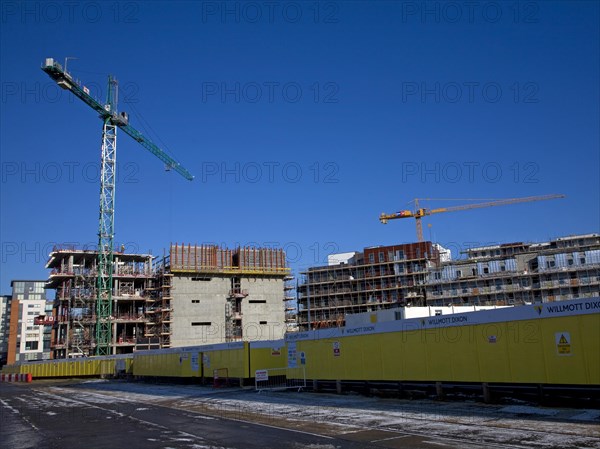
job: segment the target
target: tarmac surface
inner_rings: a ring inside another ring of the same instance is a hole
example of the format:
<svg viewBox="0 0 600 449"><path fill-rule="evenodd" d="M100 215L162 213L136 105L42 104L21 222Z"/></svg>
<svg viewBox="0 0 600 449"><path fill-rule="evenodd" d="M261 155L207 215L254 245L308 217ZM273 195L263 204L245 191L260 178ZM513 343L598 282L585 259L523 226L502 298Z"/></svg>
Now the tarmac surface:
<svg viewBox="0 0 600 449"><path fill-rule="evenodd" d="M45 449L82 448L147 449L270 448L294 449L425 448L600 448L600 410L550 409L520 405L505 406L427 401L388 400L358 396L289 392L270 392L266 394L239 388L216 389L194 385L151 384L142 382L63 380L59 381L35 381L30 384L0 384L0 448L15 449L28 448Z"/></svg>

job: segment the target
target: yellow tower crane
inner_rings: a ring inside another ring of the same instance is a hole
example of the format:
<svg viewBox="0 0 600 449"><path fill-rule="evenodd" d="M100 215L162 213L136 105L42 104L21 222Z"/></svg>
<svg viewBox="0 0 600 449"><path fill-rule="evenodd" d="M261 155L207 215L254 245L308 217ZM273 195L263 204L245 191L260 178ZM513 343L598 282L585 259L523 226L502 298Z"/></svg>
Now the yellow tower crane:
<svg viewBox="0 0 600 449"><path fill-rule="evenodd" d="M382 224L386 224L390 220L404 218L415 218L416 222L417 238L419 242L423 242L423 231L421 221L422 217L439 213L450 212L472 209L506 205L527 202L556 199L565 197L565 195L559 194L553 194L551 195L535 196L516 198L501 199L492 201L454 206L431 209L423 208L419 207L419 201L434 200L437 199L423 198L414 200L415 206L415 210L403 210L390 214L382 213L379 218Z"/></svg>

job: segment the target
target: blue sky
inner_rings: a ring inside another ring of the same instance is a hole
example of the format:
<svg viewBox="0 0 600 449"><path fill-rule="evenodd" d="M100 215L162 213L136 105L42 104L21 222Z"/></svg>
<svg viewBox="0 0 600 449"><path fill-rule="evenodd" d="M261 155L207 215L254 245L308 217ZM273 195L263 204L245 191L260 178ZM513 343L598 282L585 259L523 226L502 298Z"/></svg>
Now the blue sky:
<svg viewBox="0 0 600 449"><path fill-rule="evenodd" d="M107 73L115 74L121 85L119 109L130 113L130 123L164 147L197 177L192 183L164 169L161 162L123 133L118 134L118 182L116 198L116 240L131 250L161 255L170 242L271 245L286 248L294 270L325 263L328 253L359 250L363 247L416 241L415 223L405 219L381 225L377 215L410 207L412 198L507 198L563 192L565 199L435 215L425 220L425 236L454 249L496 242L531 241L600 230L599 3L591 1L453 2L376 1L328 2L26 2L2 1L1 22L1 246L0 293L10 293L10 279L47 278L44 264L54 243L94 244L97 240L101 122L86 105L57 88L40 68L43 58L78 57L68 62L69 71L103 99ZM430 201L431 208L462 202Z"/></svg>

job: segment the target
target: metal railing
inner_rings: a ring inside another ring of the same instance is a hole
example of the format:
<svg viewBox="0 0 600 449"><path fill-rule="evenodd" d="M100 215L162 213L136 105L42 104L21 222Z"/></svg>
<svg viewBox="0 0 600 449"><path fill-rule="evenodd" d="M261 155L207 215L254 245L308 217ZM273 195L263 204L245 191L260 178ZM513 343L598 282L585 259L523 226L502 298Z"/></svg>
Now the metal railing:
<svg viewBox="0 0 600 449"><path fill-rule="evenodd" d="M270 369L256 370L255 375L255 388L258 392L270 390L274 390L297 389L299 392L306 388L306 379L305 366L292 368L274 368Z"/></svg>

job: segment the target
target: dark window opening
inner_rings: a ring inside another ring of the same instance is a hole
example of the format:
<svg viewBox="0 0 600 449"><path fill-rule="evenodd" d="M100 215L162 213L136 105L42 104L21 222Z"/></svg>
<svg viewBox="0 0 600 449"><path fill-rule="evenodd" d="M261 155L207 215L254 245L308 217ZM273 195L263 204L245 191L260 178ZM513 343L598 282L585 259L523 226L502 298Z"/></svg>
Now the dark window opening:
<svg viewBox="0 0 600 449"><path fill-rule="evenodd" d="M249 303L265 303L268 301L264 300L249 300Z"/></svg>
<svg viewBox="0 0 600 449"><path fill-rule="evenodd" d="M194 326L211 326L212 323L210 322L192 322L191 325Z"/></svg>
<svg viewBox="0 0 600 449"><path fill-rule="evenodd" d="M26 350L37 350L38 348L39 342L37 341L33 341L29 342L26 342L25 347Z"/></svg>

